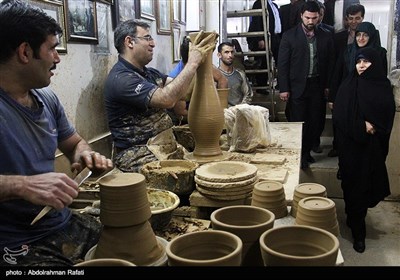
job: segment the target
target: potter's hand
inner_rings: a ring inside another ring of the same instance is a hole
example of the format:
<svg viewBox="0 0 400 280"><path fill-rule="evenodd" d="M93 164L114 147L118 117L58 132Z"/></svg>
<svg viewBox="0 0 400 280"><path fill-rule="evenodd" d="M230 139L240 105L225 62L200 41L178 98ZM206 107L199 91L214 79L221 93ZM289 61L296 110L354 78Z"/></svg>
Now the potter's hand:
<svg viewBox="0 0 400 280"><path fill-rule="evenodd" d="M192 58L198 62L202 63L204 62L207 55L215 48L216 44L216 39L218 38L218 34L215 32L213 32L206 37L202 39L203 33L205 33L201 30L194 40L195 41L190 44L190 52L189 59L192 55Z"/></svg>
<svg viewBox="0 0 400 280"><path fill-rule="evenodd" d="M29 176L17 176L12 179L16 182L20 181L22 190L19 193L21 198L38 205L46 205L51 206L56 209L61 209L71 204L78 195L78 184L73 179L69 178L66 174L62 173L51 172L42 174Z"/></svg>
<svg viewBox="0 0 400 280"><path fill-rule="evenodd" d="M113 165L112 161L104 156L97 152L86 150L81 153L80 156L79 162L76 162L71 165L71 170L79 172L86 166L93 171L93 176L95 176L104 172L110 171L113 167Z"/></svg>
<svg viewBox="0 0 400 280"><path fill-rule="evenodd" d="M179 117L187 116L188 112L186 108L186 101L179 100L175 105L173 109L176 115Z"/></svg>

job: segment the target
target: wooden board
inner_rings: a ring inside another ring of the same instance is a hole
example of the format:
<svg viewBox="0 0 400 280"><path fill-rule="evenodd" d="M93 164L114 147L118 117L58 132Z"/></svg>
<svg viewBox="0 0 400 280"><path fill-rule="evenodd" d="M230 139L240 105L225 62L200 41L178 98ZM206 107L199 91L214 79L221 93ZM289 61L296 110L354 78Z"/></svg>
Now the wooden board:
<svg viewBox="0 0 400 280"><path fill-rule="evenodd" d="M276 181L281 183L285 183L286 180L288 175L288 169L286 168L270 168L270 169L264 172L260 172L259 170L259 181L265 181L267 180L272 181Z"/></svg>
<svg viewBox="0 0 400 280"><path fill-rule="evenodd" d="M256 153L251 160L251 163L272 164L270 165L283 165L286 160L286 156L284 155L268 153Z"/></svg>

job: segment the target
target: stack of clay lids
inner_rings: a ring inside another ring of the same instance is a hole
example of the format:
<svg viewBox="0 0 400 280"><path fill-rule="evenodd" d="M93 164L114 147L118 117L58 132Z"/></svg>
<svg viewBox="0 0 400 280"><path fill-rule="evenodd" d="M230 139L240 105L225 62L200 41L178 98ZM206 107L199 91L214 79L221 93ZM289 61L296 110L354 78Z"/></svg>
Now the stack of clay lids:
<svg viewBox="0 0 400 280"><path fill-rule="evenodd" d="M226 201L243 199L251 195L255 183L258 183L257 171L257 167L251 164L235 161L221 161L219 162L213 162L205 164L196 169L195 174L196 189L203 195L208 198L218 200L222 200Z"/></svg>

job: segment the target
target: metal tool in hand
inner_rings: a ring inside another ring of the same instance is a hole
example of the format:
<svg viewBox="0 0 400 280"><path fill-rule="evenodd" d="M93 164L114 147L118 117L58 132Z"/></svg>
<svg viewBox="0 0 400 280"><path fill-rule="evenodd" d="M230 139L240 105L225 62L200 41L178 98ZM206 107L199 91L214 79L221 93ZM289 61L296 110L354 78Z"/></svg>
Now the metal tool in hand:
<svg viewBox="0 0 400 280"><path fill-rule="evenodd" d="M78 185L78 188L92 173L92 172L89 168L85 167L74 179L75 183L76 181ZM50 206L45 206L34 219L31 223L31 225L35 224L38 221L44 216L52 209L54 209Z"/></svg>

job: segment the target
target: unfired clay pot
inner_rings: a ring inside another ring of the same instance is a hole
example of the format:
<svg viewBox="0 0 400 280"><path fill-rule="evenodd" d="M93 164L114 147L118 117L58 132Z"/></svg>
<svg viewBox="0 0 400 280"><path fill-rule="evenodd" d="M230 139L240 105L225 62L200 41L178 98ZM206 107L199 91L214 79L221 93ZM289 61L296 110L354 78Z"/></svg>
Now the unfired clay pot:
<svg viewBox="0 0 400 280"><path fill-rule="evenodd" d="M264 208L269 210L275 214L275 219L278 219L287 216L288 212L287 207L286 198L284 190L282 183L275 181L262 181L255 184L253 189L251 205Z"/></svg>
<svg viewBox="0 0 400 280"><path fill-rule="evenodd" d="M195 162L187 160L163 160L161 161L156 161L145 164L141 169L141 172L146 178L147 187L166 190L171 191L178 195L186 195L191 193L195 189L194 176L195 171L199 166L199 164Z"/></svg>
<svg viewBox="0 0 400 280"><path fill-rule="evenodd" d="M147 192L145 178L142 174L136 173L118 173L114 174L108 175L99 180L100 190L100 198L101 202L100 207L100 219L103 225L113 227L124 227L138 225L148 220L151 216L150 205L147 196Z"/></svg>
<svg viewBox="0 0 400 280"><path fill-rule="evenodd" d="M298 202L302 199L307 197L314 196L326 197L327 195L326 189L323 185L315 183L301 183L303 184L298 184L295 188L294 192L293 197L292 205L290 214L294 217L296 217Z"/></svg>
<svg viewBox="0 0 400 280"><path fill-rule="evenodd" d="M209 157L222 155L222 151L219 144L219 140L224 124L224 115L220 103L213 77L212 53L210 50L204 62L198 66L195 86L191 98L188 114L188 124L195 140L195 148L193 152L193 157ZM204 32L202 38L205 38L211 34L214 36L214 45L219 34L212 32ZM193 43L199 32L194 32L189 34L191 40Z"/></svg>
<svg viewBox="0 0 400 280"><path fill-rule="evenodd" d="M325 230L310 226L300 225L285 226L269 229L262 234L259 239L262 257L265 266L335 266L339 249L339 240L331 233Z"/></svg>
<svg viewBox="0 0 400 280"><path fill-rule="evenodd" d="M229 232L214 230L205 230L207 231L202 231L187 233L174 238L168 244L166 248L169 266L241 266L243 243L239 237Z"/></svg>
<svg viewBox="0 0 400 280"><path fill-rule="evenodd" d="M104 226L96 249L94 253L94 258L119 258L127 260L139 266L148 266L162 257L165 252L165 250L162 245L157 239L152 229L149 220L144 223L139 225L128 227L110 227Z"/></svg>
<svg viewBox="0 0 400 280"><path fill-rule="evenodd" d="M296 219L296 224L303 225L308 225L324 229L330 232L336 236L340 235L339 234L339 226L337 218L335 203L331 199L323 197L307 197L300 200L298 204Z"/></svg>
<svg viewBox="0 0 400 280"><path fill-rule="evenodd" d="M243 258L242 265L247 266L262 266L263 262L260 254L259 239L260 235L267 230L273 227L275 218L275 215L270 211L266 209L258 207L246 205L237 205L233 206L229 206L223 207L212 212L210 218L213 229L227 231L232 233L240 237L243 243L243 253L242 251Z"/></svg>
<svg viewBox="0 0 400 280"><path fill-rule="evenodd" d="M95 259L84 261L75 265L76 267L85 266L97 266L102 267L107 266L105 267L112 266L135 266L134 264L128 261L122 259L108 258L103 258L99 259Z"/></svg>

